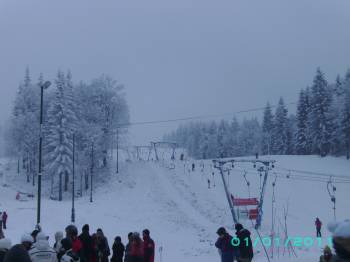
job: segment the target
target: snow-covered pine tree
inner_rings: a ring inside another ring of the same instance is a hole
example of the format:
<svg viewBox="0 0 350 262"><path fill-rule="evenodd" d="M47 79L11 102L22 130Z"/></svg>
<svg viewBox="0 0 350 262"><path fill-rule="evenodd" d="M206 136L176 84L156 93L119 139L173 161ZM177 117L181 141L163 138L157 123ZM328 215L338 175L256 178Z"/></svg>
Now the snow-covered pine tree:
<svg viewBox="0 0 350 262"><path fill-rule="evenodd" d="M72 137L76 123L76 118L75 113L71 107L69 101L72 101L71 93L65 77L63 73L59 70L55 84L55 95L48 109L48 133L46 139L46 148L47 154L46 163L48 172L51 174L53 182L56 176L59 178L59 187L58 198L61 202L63 196L62 192L63 174L66 178L72 171Z"/></svg>
<svg viewBox="0 0 350 262"><path fill-rule="evenodd" d="M239 139L239 147L241 150L241 155L245 156L249 156L254 155L259 152L259 143L261 140L261 130L260 125L257 119L253 118L254 119L244 119L241 125Z"/></svg>
<svg viewBox="0 0 350 262"><path fill-rule="evenodd" d="M345 147L347 159L350 159L350 75L349 73L349 77L344 83L344 102L342 112L342 119L341 121Z"/></svg>
<svg viewBox="0 0 350 262"><path fill-rule="evenodd" d="M286 154L291 155L295 154L296 136L296 119L295 115L291 114L287 119L287 133L286 131L287 137L287 149Z"/></svg>
<svg viewBox="0 0 350 262"><path fill-rule="evenodd" d="M318 68L316 72L311 90L311 126L312 146L313 152L322 156L326 156L330 151L331 147L332 129L332 121L330 112L332 100L332 94L328 88L328 84L324 76L324 73Z"/></svg>
<svg viewBox="0 0 350 262"><path fill-rule="evenodd" d="M278 154L282 155L287 153L287 147L288 149L287 140L287 131L288 133L287 127L288 129L287 120L287 112L288 112L285 106L283 98L281 97L275 112L272 137L273 137L272 143L272 150L274 154Z"/></svg>
<svg viewBox="0 0 350 262"><path fill-rule="evenodd" d="M39 118L38 120L39 100L39 89L36 85L32 85L29 70L29 68L26 68L24 80L20 85L15 100L13 110L13 116L11 122L10 130L8 133L8 144L7 148L11 149L13 155L15 150L19 159L23 159L23 167L28 167L33 161L37 148ZM29 173L27 182L29 182ZM27 169L28 173L29 169Z"/></svg>
<svg viewBox="0 0 350 262"><path fill-rule="evenodd" d="M271 153L271 146L273 131L273 117L274 119L272 112L271 107L269 103L267 103L267 104L264 111L262 126L261 150L263 155L266 155Z"/></svg>
<svg viewBox="0 0 350 262"><path fill-rule="evenodd" d="M234 117L231 122L226 136L224 140L225 145L227 148L229 156L234 157L239 156L241 155L241 151L239 147L239 143L238 138L239 140L239 135L240 125L236 117Z"/></svg>
<svg viewBox="0 0 350 262"><path fill-rule="evenodd" d="M229 134L229 127L227 121L223 120L221 120L218 127L217 134L217 145L218 155L223 157L227 157L230 156L229 151L229 146L226 142L226 139Z"/></svg>
<svg viewBox="0 0 350 262"><path fill-rule="evenodd" d="M296 118L297 124L296 136L295 149L297 154L301 155L305 155L310 153L308 150L308 128L309 120L308 118L309 114L308 109L309 109L307 93L302 89L299 94L299 98L297 108L297 114Z"/></svg>

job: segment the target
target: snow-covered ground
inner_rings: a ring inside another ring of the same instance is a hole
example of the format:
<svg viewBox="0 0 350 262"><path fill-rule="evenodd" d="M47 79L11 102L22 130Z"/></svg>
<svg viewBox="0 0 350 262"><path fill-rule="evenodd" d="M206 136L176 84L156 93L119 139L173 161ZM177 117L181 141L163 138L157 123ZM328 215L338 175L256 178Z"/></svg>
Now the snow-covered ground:
<svg viewBox="0 0 350 262"><path fill-rule="evenodd" d="M90 224L92 231L100 227L104 230L111 245L113 237L120 235L125 243L127 233L131 231L140 231L145 228L149 228L157 246L156 261L160 261L159 247L163 247L162 259L167 262L178 261L205 262L220 261L214 245L217 227L226 226L233 235L232 220L218 171L213 169L210 161L203 161L205 169L202 173L200 166L201 161L196 161L196 172L189 172L192 161L183 162L177 161L173 169L168 160L159 162L141 162L123 163L119 174L113 174L109 182L94 191L93 203L90 203L88 194L76 200L76 223L79 229L85 222ZM317 215L326 224L333 219L332 204L326 188L326 183L294 180L278 178L276 182L276 230L283 240L283 208L289 205L288 232L290 237L315 237L314 220ZM0 171L3 175L0 181L7 181L9 187L0 187L0 210L5 210L9 213L8 228L4 233L12 239L13 243L17 243L22 233L32 231L36 221L36 199L22 202L15 200L16 190L31 190L29 185L19 186L19 181L25 181L24 176L19 179L15 172L15 163L9 165L7 159L1 161ZM275 172L287 174L282 168L346 175L350 169L350 161L340 158L308 156L277 156L271 157L277 161ZM55 231L62 230L70 223L71 201L56 202L44 197L42 201L42 228L53 238ZM248 191L243 175L244 170L249 171L246 178L251 182L250 197L259 197L260 176L251 165L235 165L235 167L226 178L231 192L238 197L248 197ZM295 247L298 258L289 258L288 254L283 255L283 245L279 250L275 250L275 261L315 261L319 255L322 248L316 243L311 247ZM350 218L349 198L350 194L350 184L337 184L336 198L337 202L337 219ZM262 237L268 237L271 230L272 183L274 175L271 170L267 185L264 206L264 214L261 231ZM266 261L261 244L257 244L255 251L255 261ZM243 221L244 225L250 229L255 241L256 235L250 221ZM330 235L324 227L322 247ZM211 179L211 188L208 189L207 179ZM214 172L215 188L212 173Z"/></svg>

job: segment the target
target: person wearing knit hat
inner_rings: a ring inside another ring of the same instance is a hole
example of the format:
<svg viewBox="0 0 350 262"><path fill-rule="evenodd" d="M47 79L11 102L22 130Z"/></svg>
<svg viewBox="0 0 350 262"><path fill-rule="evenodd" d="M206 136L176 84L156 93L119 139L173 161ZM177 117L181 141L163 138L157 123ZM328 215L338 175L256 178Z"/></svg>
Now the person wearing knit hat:
<svg viewBox="0 0 350 262"><path fill-rule="evenodd" d="M12 244L10 240L11 239L4 238L2 239L0 239L0 262L3 262L5 256L9 249L11 248Z"/></svg>
<svg viewBox="0 0 350 262"><path fill-rule="evenodd" d="M350 219L349 221L348 219L340 222L333 222L328 224L328 228L331 233L332 231L333 237L332 235L333 243L333 247L336 253L336 254L333 259L332 262L349 262L350 260Z"/></svg>
<svg viewBox="0 0 350 262"><path fill-rule="evenodd" d="M57 262L57 254L54 249L50 247L48 240L48 236L43 232L42 231L38 233L36 240L37 240L35 246L31 249L29 250L29 254L32 261L33 262Z"/></svg>
<svg viewBox="0 0 350 262"><path fill-rule="evenodd" d="M231 262L238 258L238 248L232 245L231 242L233 238L226 230L224 227L220 227L216 232L218 236L218 238L216 242L215 241L215 246L218 250L222 262Z"/></svg>
<svg viewBox="0 0 350 262"><path fill-rule="evenodd" d="M57 231L55 234L55 243L53 247L57 254L58 252L59 254L61 247L62 249L61 241L63 238L63 232L61 231Z"/></svg>
<svg viewBox="0 0 350 262"><path fill-rule="evenodd" d="M332 251L330 247L327 244L323 250L323 255L320 256L320 260L318 261L323 262L331 262L333 257Z"/></svg>
<svg viewBox="0 0 350 262"><path fill-rule="evenodd" d="M23 234L21 238L21 243L25 248L28 251L31 247L34 241L32 236L28 234Z"/></svg>

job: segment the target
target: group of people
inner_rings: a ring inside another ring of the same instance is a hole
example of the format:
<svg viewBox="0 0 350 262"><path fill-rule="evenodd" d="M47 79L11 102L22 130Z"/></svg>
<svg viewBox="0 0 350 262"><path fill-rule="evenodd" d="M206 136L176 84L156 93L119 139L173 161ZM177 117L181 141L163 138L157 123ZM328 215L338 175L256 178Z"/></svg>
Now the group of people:
<svg viewBox="0 0 350 262"><path fill-rule="evenodd" d="M55 233L55 244L51 247L48 240L50 238L38 227L30 234L24 234L21 238L21 243L13 246L8 238L4 238L0 239L0 262L110 262L154 262L155 250L155 246L154 242L150 236L150 231L147 229L143 230L141 239L140 234L136 232L128 234L128 242L125 247L120 236L115 237L112 247L112 254L106 237L101 228L97 229L96 233L90 234L89 224L82 226L82 231L79 236L76 225L68 225L65 229L65 235L60 231Z"/></svg>
<svg viewBox="0 0 350 262"><path fill-rule="evenodd" d="M216 232L219 236L215 244L218 249L221 258L221 262L231 262L235 261L244 262L251 262L253 258L253 247L251 239L251 234L249 230L244 228L242 224L238 223L235 225L236 235L235 239L228 233L224 227L220 227Z"/></svg>
<svg viewBox="0 0 350 262"><path fill-rule="evenodd" d="M231 262L235 261L242 262L251 262L253 258L253 248L249 230L245 229L241 224L237 223L235 226L236 233L236 237L231 236L224 227L221 227L217 230L218 238L215 244L219 251L221 262ZM331 246L324 246L323 253L319 258L319 262L350 262L350 219L344 221L329 223L328 225L328 229L332 234L333 252ZM321 233L322 223L318 217L315 221L316 231L316 236L321 238Z"/></svg>

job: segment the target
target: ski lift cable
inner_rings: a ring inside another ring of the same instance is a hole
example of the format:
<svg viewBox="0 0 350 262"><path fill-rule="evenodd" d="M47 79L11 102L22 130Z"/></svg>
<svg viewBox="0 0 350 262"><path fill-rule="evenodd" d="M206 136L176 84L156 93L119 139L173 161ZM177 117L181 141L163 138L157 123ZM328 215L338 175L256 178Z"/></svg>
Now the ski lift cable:
<svg viewBox="0 0 350 262"><path fill-rule="evenodd" d="M324 182L328 182L329 175L326 180L326 178L325 176L321 176L317 177L316 175L310 177L309 175L296 174L292 174L290 171L292 170L288 170L289 172L288 174L280 173L282 172L277 172L275 171L274 173L279 175L288 179L291 178L299 178L303 180L313 181ZM341 177L337 179L333 179L333 182L336 183L350 183L350 177L346 178ZM257 174L257 172L249 171L237 168L236 168L232 170L234 170L244 172L244 171L248 174Z"/></svg>
<svg viewBox="0 0 350 262"><path fill-rule="evenodd" d="M338 175L327 173L316 172L301 170L291 169L282 167L278 166L280 167L276 167L276 169L280 169L297 173L301 173L310 175L323 176L329 178L327 177L333 176L331 177L343 178L350 179L350 176L344 175Z"/></svg>
<svg viewBox="0 0 350 262"><path fill-rule="evenodd" d="M329 180L324 178L326 177L311 177L303 175L293 174L287 174L276 172L273 173L277 174L278 178L294 180L308 181L313 182L318 182L327 183L328 181ZM349 184L350 184L350 178L349 180L342 179L338 179L333 181L333 183L340 184L338 183L344 184L342 183ZM236 168L232 170L235 171L239 171L244 172L244 171L248 174L252 174L256 175L258 173L241 169Z"/></svg>
<svg viewBox="0 0 350 262"><path fill-rule="evenodd" d="M264 107L252 108L244 110L241 110L229 113L206 115L191 116L187 117L170 119L157 120L129 122L123 123L118 124L118 128L130 126L141 125L145 125L156 124L174 122L179 122L193 120L211 118L223 117L228 116L232 116L236 114L246 113L260 111L267 109L265 105ZM286 106L292 105L296 105L298 103L296 102L291 102L289 103L285 103ZM274 108L278 106L279 105L270 105L270 108Z"/></svg>

